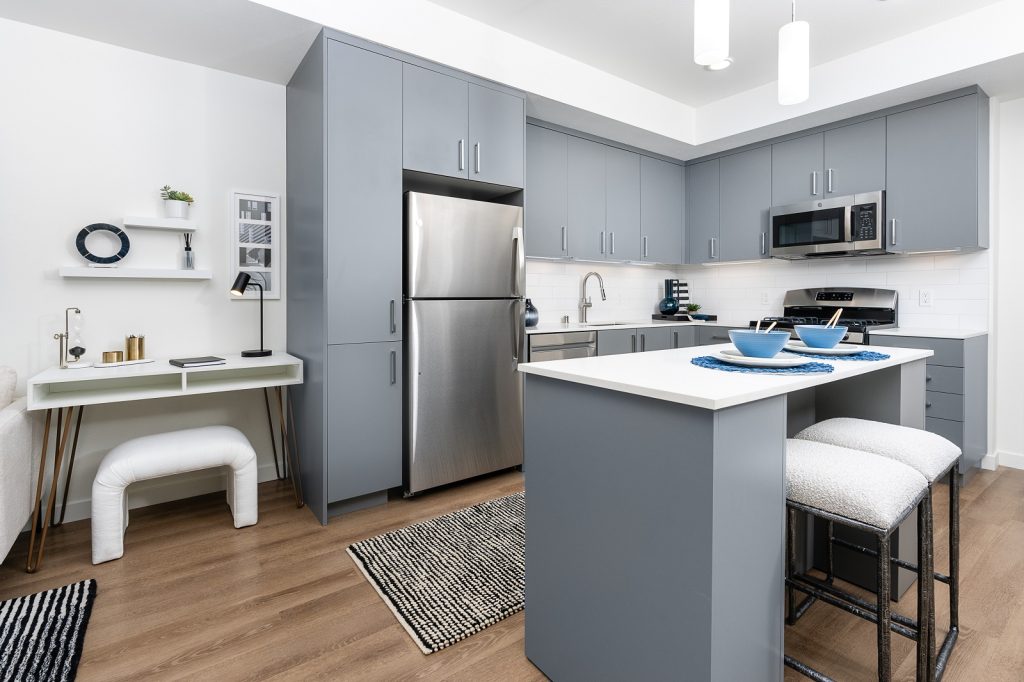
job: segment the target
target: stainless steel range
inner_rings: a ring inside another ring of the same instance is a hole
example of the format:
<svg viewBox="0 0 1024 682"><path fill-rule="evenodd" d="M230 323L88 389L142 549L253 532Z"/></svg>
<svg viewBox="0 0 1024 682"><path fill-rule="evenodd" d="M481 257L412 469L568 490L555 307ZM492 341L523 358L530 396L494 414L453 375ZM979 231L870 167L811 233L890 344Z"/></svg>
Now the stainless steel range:
<svg viewBox="0 0 1024 682"><path fill-rule="evenodd" d="M897 324L897 305L898 295L895 290L851 287L827 287L790 290L785 294L783 317L766 317L761 322L761 329L775 321L777 330L790 330L795 339L793 326L803 324L822 324L828 321L838 308L844 309L837 325L849 327L844 342L856 344L868 344L871 330L895 328ZM752 321L749 327L754 328L758 322Z"/></svg>

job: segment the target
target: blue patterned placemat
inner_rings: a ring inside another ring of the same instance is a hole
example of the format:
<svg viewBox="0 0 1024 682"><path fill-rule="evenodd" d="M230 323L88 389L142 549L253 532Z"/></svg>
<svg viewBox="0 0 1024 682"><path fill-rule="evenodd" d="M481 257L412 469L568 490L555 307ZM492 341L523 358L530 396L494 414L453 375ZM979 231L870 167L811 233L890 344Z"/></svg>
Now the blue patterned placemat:
<svg viewBox="0 0 1024 682"><path fill-rule="evenodd" d="M795 367L756 367L735 365L719 360L712 356L699 356L691 359L691 363L699 367L731 372L772 374L795 375L825 373L831 373L835 369L830 365L818 362L813 362Z"/></svg>
<svg viewBox="0 0 1024 682"><path fill-rule="evenodd" d="M784 351L793 355L814 359L823 360L850 360L873 361L878 361L890 359L891 355L872 351L862 351L854 354L846 355L831 355L793 351L785 348Z"/></svg>

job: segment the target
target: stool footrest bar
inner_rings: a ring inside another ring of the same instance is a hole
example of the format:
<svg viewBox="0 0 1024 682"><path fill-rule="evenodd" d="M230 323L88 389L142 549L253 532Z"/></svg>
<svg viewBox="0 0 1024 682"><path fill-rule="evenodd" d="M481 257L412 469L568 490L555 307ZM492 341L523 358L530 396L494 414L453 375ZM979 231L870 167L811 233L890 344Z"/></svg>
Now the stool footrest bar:
<svg viewBox="0 0 1024 682"><path fill-rule="evenodd" d="M835 682L835 680L795 659L787 655L784 658L785 665L796 671L817 682Z"/></svg>
<svg viewBox="0 0 1024 682"><path fill-rule="evenodd" d="M875 612L852 602L848 596L843 593L833 594L817 585L805 582L798 577L786 580L788 585L806 594L814 596L824 602L848 612L870 622L877 624L878 618ZM908 639L916 641L918 636L916 630L895 620L890 623L890 630Z"/></svg>
<svg viewBox="0 0 1024 682"><path fill-rule="evenodd" d="M832 541L835 544L862 554L873 556L877 556L877 551L839 538L833 538ZM900 567L919 574L919 568L916 563L893 557L891 562ZM950 577L937 571L933 573L934 579L945 584L950 584Z"/></svg>

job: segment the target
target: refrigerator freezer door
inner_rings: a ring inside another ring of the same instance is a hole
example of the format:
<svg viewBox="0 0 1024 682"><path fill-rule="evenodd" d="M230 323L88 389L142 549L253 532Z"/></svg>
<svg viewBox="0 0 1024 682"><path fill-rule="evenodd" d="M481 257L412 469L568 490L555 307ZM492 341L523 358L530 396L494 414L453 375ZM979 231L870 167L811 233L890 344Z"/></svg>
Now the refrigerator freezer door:
<svg viewBox="0 0 1024 682"><path fill-rule="evenodd" d="M522 207L410 192L406 196L406 296L410 298L445 298L466 299L489 298L515 298L523 296L525 272L525 254L522 236Z"/></svg>
<svg viewBox="0 0 1024 682"><path fill-rule="evenodd" d="M407 302L407 392L408 408L406 490L412 493L523 463L522 418L522 382L517 370L518 357L523 357L525 342L524 324L525 306L520 300L415 300Z"/></svg>

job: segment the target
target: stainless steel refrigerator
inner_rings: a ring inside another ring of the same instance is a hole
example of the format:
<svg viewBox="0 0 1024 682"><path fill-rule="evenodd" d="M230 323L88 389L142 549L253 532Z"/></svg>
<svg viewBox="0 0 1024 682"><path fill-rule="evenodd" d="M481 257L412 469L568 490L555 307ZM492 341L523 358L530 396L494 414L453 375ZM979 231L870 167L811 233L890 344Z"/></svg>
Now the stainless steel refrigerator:
<svg viewBox="0 0 1024 682"><path fill-rule="evenodd" d="M405 195L406 247L406 452L405 491L410 494L523 463L522 410L522 380L516 369L525 347L523 290L525 263L521 207L410 192Z"/></svg>

